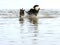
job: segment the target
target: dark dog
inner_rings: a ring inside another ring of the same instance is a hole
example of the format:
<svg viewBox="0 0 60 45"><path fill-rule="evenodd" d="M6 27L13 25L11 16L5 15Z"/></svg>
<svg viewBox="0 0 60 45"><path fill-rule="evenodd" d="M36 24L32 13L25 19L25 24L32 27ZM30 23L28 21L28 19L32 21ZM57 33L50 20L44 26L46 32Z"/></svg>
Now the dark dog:
<svg viewBox="0 0 60 45"><path fill-rule="evenodd" d="M38 16L37 15L40 9L39 5L34 5L32 9L30 9L27 13L30 15L34 14L34 15Z"/></svg>
<svg viewBox="0 0 60 45"><path fill-rule="evenodd" d="M20 9L20 17L23 16L24 16L24 9L22 9L24 8Z"/></svg>
<svg viewBox="0 0 60 45"><path fill-rule="evenodd" d="M19 10L21 11L18 13L20 13L19 17L19 21L23 21L24 19L23 20L24 13L24 9L23 8Z"/></svg>

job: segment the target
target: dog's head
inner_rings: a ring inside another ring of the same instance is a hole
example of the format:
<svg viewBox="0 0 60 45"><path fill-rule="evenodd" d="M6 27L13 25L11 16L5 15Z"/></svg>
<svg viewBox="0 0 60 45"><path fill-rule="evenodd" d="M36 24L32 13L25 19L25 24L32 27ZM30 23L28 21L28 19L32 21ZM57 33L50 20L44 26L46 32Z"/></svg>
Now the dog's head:
<svg viewBox="0 0 60 45"><path fill-rule="evenodd" d="M39 5L34 5L33 8L38 11L39 9L40 11L40 9Z"/></svg>

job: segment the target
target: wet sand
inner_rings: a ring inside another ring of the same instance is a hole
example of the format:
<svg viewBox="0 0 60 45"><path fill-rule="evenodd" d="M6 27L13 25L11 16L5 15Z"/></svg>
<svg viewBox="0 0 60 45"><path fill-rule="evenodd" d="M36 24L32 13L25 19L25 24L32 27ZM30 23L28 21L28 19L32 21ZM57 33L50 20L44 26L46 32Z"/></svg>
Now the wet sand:
<svg viewBox="0 0 60 45"><path fill-rule="evenodd" d="M60 45L60 18L59 17L55 18L39 18L37 22L39 23L35 24L31 23L28 19L24 19L23 23L22 24L19 20L19 18L0 18L0 45Z"/></svg>

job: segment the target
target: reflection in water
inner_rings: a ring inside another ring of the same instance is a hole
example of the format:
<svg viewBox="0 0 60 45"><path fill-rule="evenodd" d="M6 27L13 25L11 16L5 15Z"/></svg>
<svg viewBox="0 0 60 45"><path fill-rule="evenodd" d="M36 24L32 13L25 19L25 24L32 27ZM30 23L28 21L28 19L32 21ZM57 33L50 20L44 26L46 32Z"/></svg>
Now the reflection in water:
<svg viewBox="0 0 60 45"><path fill-rule="evenodd" d="M3 19L5 18L0 18L0 45L60 45L60 18L51 18L53 19L49 18L41 18L37 21L39 22L35 24L29 22L29 20L25 20L24 23L19 23L18 18L7 18Z"/></svg>
<svg viewBox="0 0 60 45"><path fill-rule="evenodd" d="M29 19L29 21L34 24L37 24L38 23L38 19L37 16L33 15L31 16L30 14Z"/></svg>
<svg viewBox="0 0 60 45"><path fill-rule="evenodd" d="M38 34L38 25L34 25L33 29L34 28L33 34L35 35L31 38L34 38L32 40L33 44L37 45L38 38L37 40Z"/></svg>
<svg viewBox="0 0 60 45"><path fill-rule="evenodd" d="M22 15L19 19L19 21L23 21L24 20Z"/></svg>
<svg viewBox="0 0 60 45"><path fill-rule="evenodd" d="M23 23L19 23L21 24L20 27L21 32L19 33L23 33L24 29L23 26L24 28L24 24Z"/></svg>
<svg viewBox="0 0 60 45"><path fill-rule="evenodd" d="M28 19L30 23L37 24L38 23L38 19L37 16L33 15L28 15L26 18ZM24 23L24 18L25 20L24 16L23 16L19 17L19 19L20 23Z"/></svg>
<svg viewBox="0 0 60 45"><path fill-rule="evenodd" d="M20 17L19 18L20 23L24 23L24 16L22 16Z"/></svg>
<svg viewBox="0 0 60 45"><path fill-rule="evenodd" d="M19 21L20 24L23 24L25 22L23 21Z"/></svg>
<svg viewBox="0 0 60 45"><path fill-rule="evenodd" d="M20 34L21 34L21 39L23 44L24 43L26 45L27 45L26 42L31 43L33 45L33 44L35 45L36 44L37 45L37 41L38 41L37 37L38 37L38 24L36 23L35 24L32 23L31 25L31 22L28 21L28 22L26 22L22 24L22 23L20 23ZM29 23L28 23L29 22ZM31 41L31 42L30 41Z"/></svg>
<svg viewBox="0 0 60 45"><path fill-rule="evenodd" d="M38 24L30 24L29 27L29 31L31 35L32 40L31 38L32 42L32 45L37 45L38 38L37 40L38 34Z"/></svg>

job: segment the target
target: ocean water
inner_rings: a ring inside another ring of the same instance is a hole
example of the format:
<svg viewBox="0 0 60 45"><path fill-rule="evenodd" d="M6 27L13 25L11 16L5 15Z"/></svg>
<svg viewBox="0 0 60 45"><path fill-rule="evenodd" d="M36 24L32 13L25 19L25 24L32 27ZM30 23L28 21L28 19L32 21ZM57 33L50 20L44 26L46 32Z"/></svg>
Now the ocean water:
<svg viewBox="0 0 60 45"><path fill-rule="evenodd" d="M2 17L0 19L0 45L60 45L60 18L58 15L57 17L51 18L45 18L47 17L43 18L39 18L37 19L37 23L34 24L31 22L26 18L25 17L24 21L19 21L19 18L15 18L14 17L12 18L11 18L7 17L9 18L5 17L6 18ZM43 13L39 14L42 15L40 14L45 15L47 14ZM54 13L55 16L59 14L56 14ZM51 13L51 15L52 15L52 14Z"/></svg>

